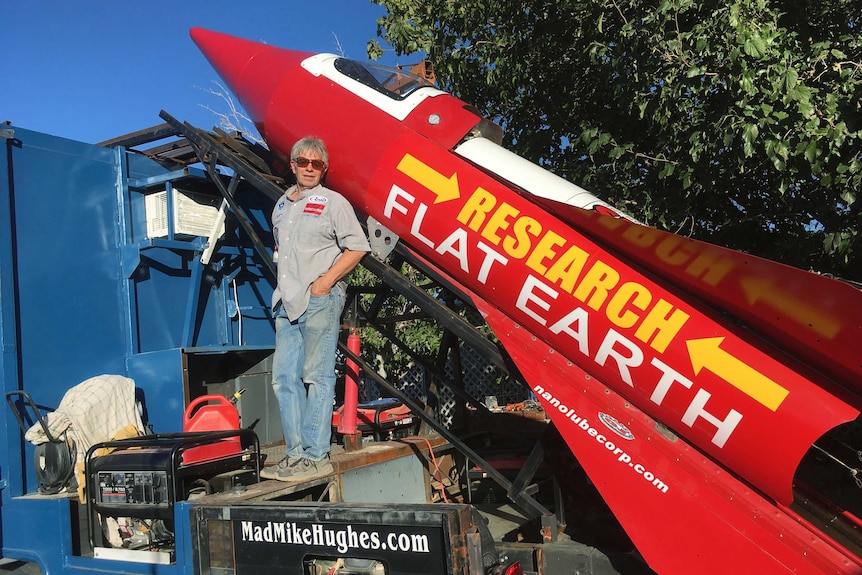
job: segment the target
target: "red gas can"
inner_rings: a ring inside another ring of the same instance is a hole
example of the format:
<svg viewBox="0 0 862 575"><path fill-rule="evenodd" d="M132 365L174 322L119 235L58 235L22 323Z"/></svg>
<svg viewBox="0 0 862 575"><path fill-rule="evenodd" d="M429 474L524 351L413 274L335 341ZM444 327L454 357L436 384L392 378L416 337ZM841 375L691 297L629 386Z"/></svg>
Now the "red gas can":
<svg viewBox="0 0 862 575"><path fill-rule="evenodd" d="M239 430L240 418L237 408L226 397L216 394L209 394L196 397L187 407L184 414L184 431L191 432ZM213 444L196 447L186 450L183 454L183 462L187 464L236 454L241 451L240 439L238 437L221 440Z"/></svg>

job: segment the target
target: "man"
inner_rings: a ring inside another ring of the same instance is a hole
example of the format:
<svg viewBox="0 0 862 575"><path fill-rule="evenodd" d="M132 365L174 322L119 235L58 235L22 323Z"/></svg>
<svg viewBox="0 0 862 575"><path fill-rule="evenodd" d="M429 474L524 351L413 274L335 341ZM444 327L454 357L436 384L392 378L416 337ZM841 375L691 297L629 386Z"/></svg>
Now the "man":
<svg viewBox="0 0 862 575"><path fill-rule="evenodd" d="M323 141L307 136L299 141L291 149L290 168L297 180L277 203L271 215L277 260L278 278L272 301L276 327L276 340L272 371L272 383L279 406L285 442L285 457L278 464L261 470L262 478L292 481L322 476L334 472L329 457L335 382L335 365L341 313L345 303L346 285L341 279L355 267L370 247L351 205L343 196L321 185L329 163L329 156Z"/></svg>

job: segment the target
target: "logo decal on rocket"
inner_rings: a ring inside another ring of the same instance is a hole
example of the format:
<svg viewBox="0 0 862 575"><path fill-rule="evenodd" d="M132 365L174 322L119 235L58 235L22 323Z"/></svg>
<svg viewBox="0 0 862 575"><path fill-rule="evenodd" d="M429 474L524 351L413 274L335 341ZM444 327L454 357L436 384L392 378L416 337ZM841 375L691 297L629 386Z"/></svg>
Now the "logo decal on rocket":
<svg viewBox="0 0 862 575"><path fill-rule="evenodd" d="M602 412L599 412L598 416L601 422L612 431L621 437L627 440L634 440L634 434L624 425L612 416Z"/></svg>

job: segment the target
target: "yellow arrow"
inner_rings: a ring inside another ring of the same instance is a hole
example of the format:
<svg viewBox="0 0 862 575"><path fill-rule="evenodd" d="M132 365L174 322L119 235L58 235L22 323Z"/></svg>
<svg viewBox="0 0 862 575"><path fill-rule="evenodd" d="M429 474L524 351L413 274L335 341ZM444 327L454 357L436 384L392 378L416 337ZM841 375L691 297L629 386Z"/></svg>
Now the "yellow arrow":
<svg viewBox="0 0 862 575"><path fill-rule="evenodd" d="M771 410L775 412L787 396L789 391L732 355L721 349L720 345L724 341L724 337L690 340L686 342L695 375L699 374L702 369L706 368L738 389Z"/></svg>
<svg viewBox="0 0 862 575"><path fill-rule="evenodd" d="M434 204L457 199L461 196L457 179L457 172L450 177L445 176L408 153L407 152L398 164L397 169L415 181L423 185L436 195Z"/></svg>
<svg viewBox="0 0 862 575"><path fill-rule="evenodd" d="M808 326L814 332L831 339L836 336L841 327L840 322L828 316L820 310L797 298L793 298L789 294L781 292L780 287L775 285L769 280L754 278L743 278L740 282L747 300L750 305L762 300L767 305L803 326Z"/></svg>

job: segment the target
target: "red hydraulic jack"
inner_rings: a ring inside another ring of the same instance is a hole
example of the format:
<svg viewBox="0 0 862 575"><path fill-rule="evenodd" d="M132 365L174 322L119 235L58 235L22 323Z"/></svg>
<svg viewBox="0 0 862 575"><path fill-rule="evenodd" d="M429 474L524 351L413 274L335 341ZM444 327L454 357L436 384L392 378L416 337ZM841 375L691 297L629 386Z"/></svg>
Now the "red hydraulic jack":
<svg viewBox="0 0 862 575"><path fill-rule="evenodd" d="M349 358L345 358L345 376L343 404L333 412L332 426L341 437L345 451L356 451L363 447L363 435L371 435L377 442L387 438L414 436L418 429L418 421L413 415L409 407L395 398L379 398L363 404L359 404L359 376L360 372L358 364ZM360 356L361 340L356 322L358 316L355 299L353 310L347 321L348 336L346 341L348 353Z"/></svg>
<svg viewBox="0 0 862 575"><path fill-rule="evenodd" d="M334 415L334 419L337 419L337 432L343 436L343 443L345 451L355 451L362 448L362 434L357 427L358 394L359 366L349 358L345 360L345 379L344 402ZM350 351L358 356L360 355L361 341L354 321L348 325L349 333L347 339L347 346Z"/></svg>

